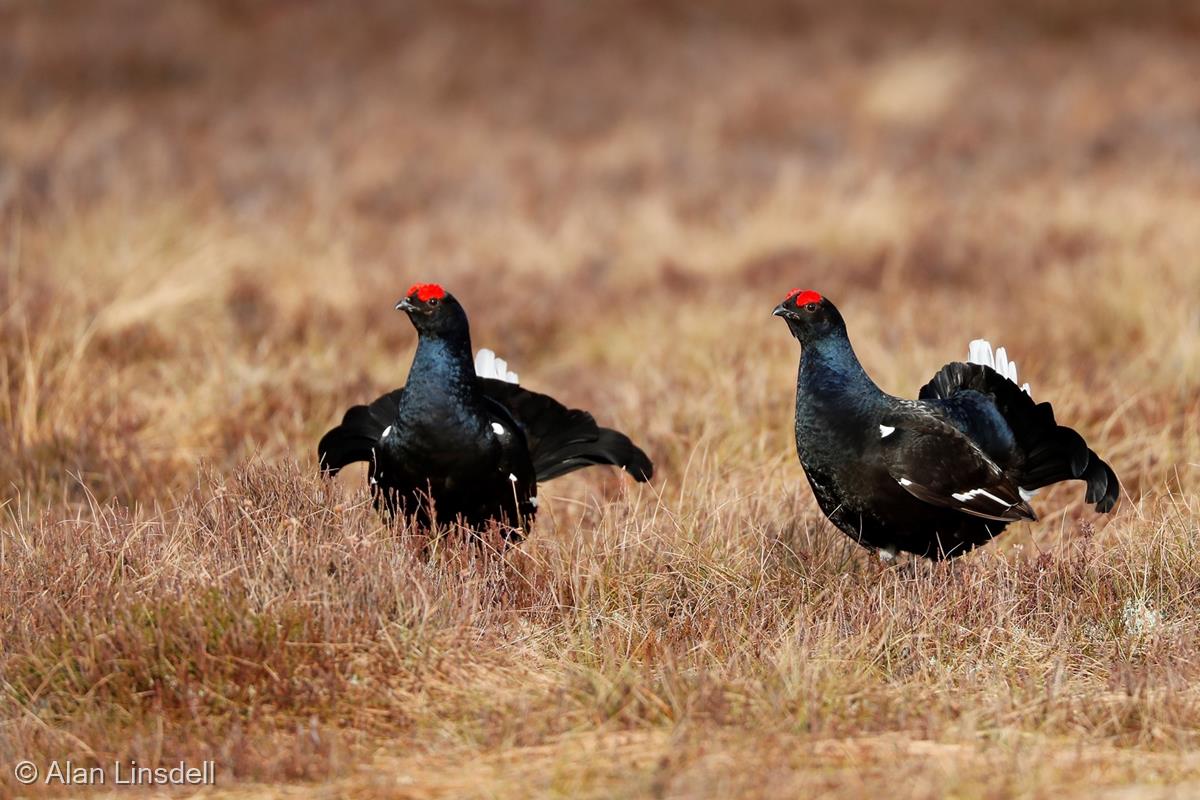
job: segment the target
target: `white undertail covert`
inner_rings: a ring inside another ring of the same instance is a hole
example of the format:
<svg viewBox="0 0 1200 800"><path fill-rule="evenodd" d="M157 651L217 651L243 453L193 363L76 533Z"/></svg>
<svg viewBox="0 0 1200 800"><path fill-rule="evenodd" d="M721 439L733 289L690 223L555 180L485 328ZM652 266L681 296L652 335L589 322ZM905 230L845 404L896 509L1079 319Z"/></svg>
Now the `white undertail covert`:
<svg viewBox="0 0 1200 800"><path fill-rule="evenodd" d="M993 351L991 344L987 339L977 339L971 341L968 348L968 363L972 363L989 366L1021 388L1028 395L1032 397L1029 383L1019 384L1018 379L1017 366L1015 362L1008 360L1006 349L1001 347ZM1029 490L1023 487L1019 487L1020 498L1027 502L1037 494L1037 490Z"/></svg>
<svg viewBox="0 0 1200 800"><path fill-rule="evenodd" d="M999 347L994 352L990 342L985 339L975 339L969 343L967 362L991 367L998 373L1019 386L1027 394L1031 395L1029 383L1020 384L1018 380L1017 366L1015 361L1009 361L1005 347Z"/></svg>
<svg viewBox="0 0 1200 800"><path fill-rule="evenodd" d="M510 371L506 361L497 357L494 351L485 348L478 351L475 358L475 370L478 377L495 379L514 384L518 384L518 377L517 373Z"/></svg>

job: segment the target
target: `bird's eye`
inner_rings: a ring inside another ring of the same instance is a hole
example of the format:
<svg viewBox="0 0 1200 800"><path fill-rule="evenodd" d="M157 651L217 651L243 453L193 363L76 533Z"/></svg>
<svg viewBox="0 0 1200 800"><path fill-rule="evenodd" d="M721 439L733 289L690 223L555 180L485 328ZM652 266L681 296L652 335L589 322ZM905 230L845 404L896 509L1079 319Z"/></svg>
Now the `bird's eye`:
<svg viewBox="0 0 1200 800"><path fill-rule="evenodd" d="M816 311L818 307L818 303L808 303L803 307L807 312L811 313Z"/></svg>
<svg viewBox="0 0 1200 800"><path fill-rule="evenodd" d="M437 306L439 302L438 298L432 298L427 301L429 306Z"/></svg>

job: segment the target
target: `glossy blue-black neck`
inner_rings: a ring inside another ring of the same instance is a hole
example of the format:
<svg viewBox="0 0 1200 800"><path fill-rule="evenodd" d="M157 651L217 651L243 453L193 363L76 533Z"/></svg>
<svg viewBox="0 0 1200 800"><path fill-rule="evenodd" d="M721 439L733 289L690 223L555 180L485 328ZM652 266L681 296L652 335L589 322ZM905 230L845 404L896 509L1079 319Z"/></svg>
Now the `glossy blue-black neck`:
<svg viewBox="0 0 1200 800"><path fill-rule="evenodd" d="M802 402L802 397L819 398L838 396L846 396L864 405L883 399L884 395L865 372L854 351L845 330L841 328L830 332L814 340L803 343L798 380L798 403Z"/></svg>
<svg viewBox="0 0 1200 800"><path fill-rule="evenodd" d="M420 333L418 344L399 409L400 421L444 420L446 409L452 407L461 412L478 409L483 404L473 363L469 330L464 323L461 329L434 333Z"/></svg>

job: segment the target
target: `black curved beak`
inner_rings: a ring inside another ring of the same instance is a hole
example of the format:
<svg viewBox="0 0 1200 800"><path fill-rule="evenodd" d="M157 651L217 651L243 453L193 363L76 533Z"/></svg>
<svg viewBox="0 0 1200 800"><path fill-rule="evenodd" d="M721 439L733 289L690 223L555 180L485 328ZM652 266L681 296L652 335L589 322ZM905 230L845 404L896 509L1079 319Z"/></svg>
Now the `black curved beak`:
<svg viewBox="0 0 1200 800"><path fill-rule="evenodd" d="M772 313L773 316L776 316L788 318L795 318L797 315L791 310L786 307L783 302L775 307Z"/></svg>
<svg viewBox="0 0 1200 800"><path fill-rule="evenodd" d="M408 297L405 297L396 304L395 309L410 313L416 310L417 308Z"/></svg>

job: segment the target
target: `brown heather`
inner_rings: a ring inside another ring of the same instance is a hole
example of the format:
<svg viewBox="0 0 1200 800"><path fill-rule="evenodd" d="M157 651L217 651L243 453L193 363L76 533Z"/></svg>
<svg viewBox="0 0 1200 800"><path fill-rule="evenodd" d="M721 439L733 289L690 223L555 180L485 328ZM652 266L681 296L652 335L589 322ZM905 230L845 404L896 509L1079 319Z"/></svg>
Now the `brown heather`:
<svg viewBox="0 0 1200 800"><path fill-rule="evenodd" d="M741 13L713 2L435 4L31 2L0 4L0 794L75 795L80 789L18 786L11 764L218 761L216 798L725 797L1183 798L1200 795L1200 566L1200 17L1191 4L935 2L757 4ZM796 346L770 309L793 286L818 289L840 304L866 367L890 391L909 395L977 335L1006 344L1030 382L1121 474L1127 494L1113 516L1094 516L1075 484L1038 497L1042 519L953 564L884 567L829 526L815 507L790 443ZM497 348L531 386L588 409L642 441L660 469L651 488L598 469L546 485L535 536L504 555L383 526L369 508L360 473L329 484L315 477L315 441L346 407L402 382L416 337L390 303L416 279L444 282L469 308L476 345Z"/></svg>

